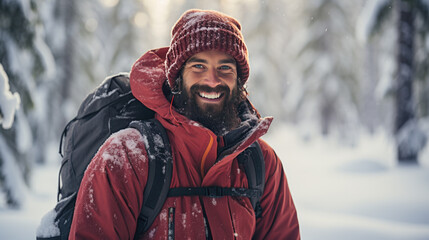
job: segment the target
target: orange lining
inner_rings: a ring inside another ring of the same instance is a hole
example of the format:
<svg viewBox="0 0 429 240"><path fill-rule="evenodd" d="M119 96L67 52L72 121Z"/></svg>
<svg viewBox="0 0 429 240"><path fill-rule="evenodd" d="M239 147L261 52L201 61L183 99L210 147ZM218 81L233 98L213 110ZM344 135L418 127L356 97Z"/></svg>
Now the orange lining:
<svg viewBox="0 0 429 240"><path fill-rule="evenodd" d="M171 114L177 125L178 122L174 115L172 110L174 98L174 94L172 97L172 99L170 105L169 111L170 109L170 114Z"/></svg>
<svg viewBox="0 0 429 240"><path fill-rule="evenodd" d="M203 155L201 163L201 175L204 179L205 173L204 168L206 159L208 154L212 147L213 143L213 138L210 134L210 141Z"/></svg>

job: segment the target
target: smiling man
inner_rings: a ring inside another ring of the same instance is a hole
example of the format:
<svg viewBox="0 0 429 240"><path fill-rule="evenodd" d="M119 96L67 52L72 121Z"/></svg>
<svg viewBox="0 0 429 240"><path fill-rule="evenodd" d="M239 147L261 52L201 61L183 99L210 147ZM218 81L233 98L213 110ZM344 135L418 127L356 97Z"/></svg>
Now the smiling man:
<svg viewBox="0 0 429 240"><path fill-rule="evenodd" d="M173 159L173 169L170 188L195 189L207 189L214 187L234 191L248 188L251 184L243 162L238 159L244 151L255 144L259 147L264 167L255 173L264 177L263 191L256 205L252 201L250 195L217 194L191 194L168 197L149 229L140 235L135 236L138 216L141 208L148 175L148 155L145 146L145 137L136 129L128 128L111 136L100 149L86 170L78 195L69 239L285 239L296 240L300 238L297 214L281 161L270 146L259 138L267 132L272 120L271 116L262 119L247 97L245 85L249 77L249 66L247 49L237 20L218 11L190 10L182 15L173 28L170 46L146 52L133 66L130 75L130 82L133 95L141 102L156 113L155 117L165 129L170 142Z"/></svg>
<svg viewBox="0 0 429 240"><path fill-rule="evenodd" d="M214 50L194 54L184 65L181 78L183 82L181 89L182 90L181 97L182 101L179 105L184 107L181 113L205 126L218 135L221 135L239 125L240 121L237 110L239 104L244 98L243 92L238 91L237 67L234 58L227 54Z"/></svg>

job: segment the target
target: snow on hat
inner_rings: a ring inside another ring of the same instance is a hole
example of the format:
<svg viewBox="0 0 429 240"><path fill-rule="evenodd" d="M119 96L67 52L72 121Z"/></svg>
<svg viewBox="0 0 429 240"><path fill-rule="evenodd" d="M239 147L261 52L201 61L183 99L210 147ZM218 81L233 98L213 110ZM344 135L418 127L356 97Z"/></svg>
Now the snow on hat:
<svg viewBox="0 0 429 240"><path fill-rule="evenodd" d="M220 12L209 10L201 10L193 9L187 11L181 16L172 29L172 37L169 50L167 53L165 62L167 78L171 88L176 87L176 82L183 64L187 61L187 59L197 53L212 50L218 50L230 55L236 60L238 76L243 85L247 81L249 74L249 69L247 48L241 33L241 26L237 20Z"/></svg>

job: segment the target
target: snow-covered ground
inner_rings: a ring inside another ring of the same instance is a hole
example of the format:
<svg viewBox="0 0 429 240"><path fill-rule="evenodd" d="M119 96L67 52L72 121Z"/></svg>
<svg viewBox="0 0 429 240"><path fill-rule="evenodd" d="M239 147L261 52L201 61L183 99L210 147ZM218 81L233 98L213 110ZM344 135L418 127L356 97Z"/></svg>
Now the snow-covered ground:
<svg viewBox="0 0 429 240"><path fill-rule="evenodd" d="M3 201L4 197L0 195L0 239L5 240L20 240L35 239L37 228L43 215L55 206L56 202L56 197L58 177L59 164L51 164L44 166L39 166L34 168L33 177L31 183L34 188L26 193L26 198L22 207L18 210L10 209L6 209Z"/></svg>
<svg viewBox="0 0 429 240"><path fill-rule="evenodd" d="M346 147L335 140L330 139L316 138L306 142L301 141L301 137L290 127L284 126L265 138L273 147L282 159L297 209L301 226L302 238L314 240L323 239L343 239L388 240L401 239L406 240L429 239L429 147L422 153L419 166L398 166L395 162L395 151L392 140L382 134L377 134L373 136L361 136L354 147Z"/></svg>
<svg viewBox="0 0 429 240"><path fill-rule="evenodd" d="M345 147L334 140L318 138L303 141L291 126L271 128L271 134L265 137L282 159L298 211L301 228L302 238L308 240L334 239L397 240L429 240L429 148L422 154L419 166L399 166L395 165L393 143L381 133L371 137L363 135L354 147ZM5 209L4 202L0 202L0 239L35 239L35 232L43 214L51 209L56 201L57 173L59 165L52 163L45 166L35 167L32 181L33 189L28 192L24 206L18 210Z"/></svg>

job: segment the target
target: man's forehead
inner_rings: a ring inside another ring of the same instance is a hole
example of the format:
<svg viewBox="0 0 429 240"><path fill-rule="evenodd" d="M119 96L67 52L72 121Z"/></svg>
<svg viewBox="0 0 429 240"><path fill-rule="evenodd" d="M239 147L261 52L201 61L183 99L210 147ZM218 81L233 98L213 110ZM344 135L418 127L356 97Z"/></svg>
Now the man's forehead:
<svg viewBox="0 0 429 240"><path fill-rule="evenodd" d="M236 64L236 62L234 58L228 54L225 53L220 51L212 50L210 51L206 51L197 53L190 57L186 62L186 64L190 63L197 62L207 63L209 58L216 58L217 62L220 63L227 63Z"/></svg>

